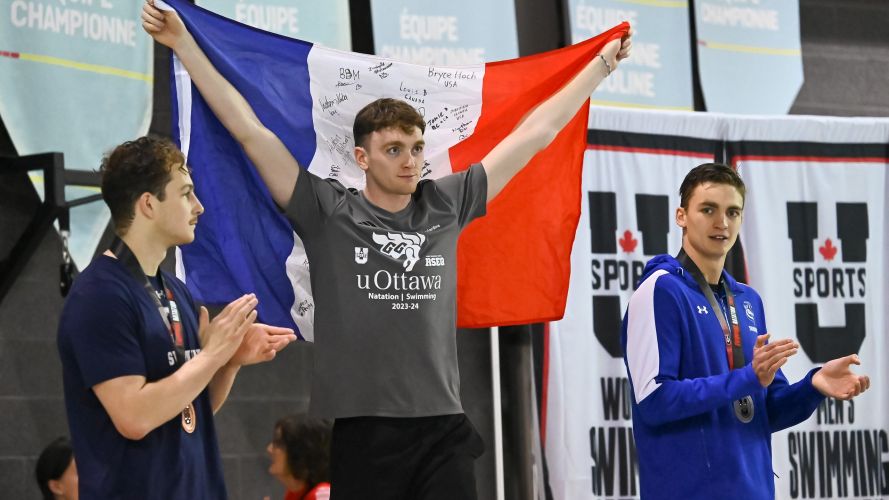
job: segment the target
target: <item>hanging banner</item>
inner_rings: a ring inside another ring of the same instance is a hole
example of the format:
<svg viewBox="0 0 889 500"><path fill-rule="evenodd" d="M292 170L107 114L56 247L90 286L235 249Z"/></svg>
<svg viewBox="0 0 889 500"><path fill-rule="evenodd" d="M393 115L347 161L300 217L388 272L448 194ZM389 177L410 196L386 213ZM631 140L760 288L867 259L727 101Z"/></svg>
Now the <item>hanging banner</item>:
<svg viewBox="0 0 889 500"><path fill-rule="evenodd" d="M697 40L699 75L707 111L749 114L785 114L789 111L804 80L803 76L799 24L799 8L797 0L700 0L694 3Z"/></svg>
<svg viewBox="0 0 889 500"><path fill-rule="evenodd" d="M349 4L348 0L326 0L322 2L310 0L197 0L198 5L226 17L259 29L323 45L341 50L351 50L351 38Z"/></svg>
<svg viewBox="0 0 889 500"><path fill-rule="evenodd" d="M753 126L731 128L729 150L733 161L739 164L748 189L742 235L749 263L750 284L760 292L768 313L769 331L774 338L795 338L802 348L782 369L791 381L799 380L815 365L857 352L863 365L855 370L869 375L875 388L850 401L825 400L812 418L799 425L773 435L773 459L777 498L886 498L889 494L889 394L882 385L889 375L887 331L889 303L886 274L889 267L887 209L889 153L887 120L808 120L795 118L781 121L761 120Z"/></svg>
<svg viewBox="0 0 889 500"><path fill-rule="evenodd" d="M428 65L469 65L518 57L518 43L514 1L502 0L481 2L470 0L454 0L446 2L435 0L371 0L373 31L376 55L410 63ZM609 30L610 26L593 35Z"/></svg>
<svg viewBox="0 0 889 500"><path fill-rule="evenodd" d="M549 367L545 430L545 446L550 485L555 499L639 498L638 467L632 431L629 385L620 342L621 319L646 262L656 254L677 253L681 245L682 230L675 225L673 214L679 204L678 187L687 172L696 165L713 160L717 142L708 138L717 135L717 121L706 115L645 113L597 108L591 109L591 127L583 174L582 212L571 260L572 271L565 317L552 325L548 339ZM638 132L671 129L695 133L688 137Z"/></svg>
<svg viewBox="0 0 889 500"><path fill-rule="evenodd" d="M632 56L621 63L620 70L604 81L597 90L592 100L593 104L628 107L681 110L693 110L691 54L688 2L681 0L649 0L644 2L627 0L567 0L572 42L576 43L597 34L622 21L627 21L635 28Z"/></svg>
<svg viewBox="0 0 889 500"><path fill-rule="evenodd" d="M105 151L118 144L146 133L150 122L152 86L152 42L144 34L138 21L141 9L140 2L117 0L82 0L75 2L56 0L11 0L0 6L0 113L18 153L22 155L54 151L64 152L66 169L96 170ZM83 268L89 261L110 216L103 202L95 202L71 210L71 250L78 267ZM97 189L67 188L68 200L98 193ZM42 177L34 176L36 188L42 194Z"/></svg>

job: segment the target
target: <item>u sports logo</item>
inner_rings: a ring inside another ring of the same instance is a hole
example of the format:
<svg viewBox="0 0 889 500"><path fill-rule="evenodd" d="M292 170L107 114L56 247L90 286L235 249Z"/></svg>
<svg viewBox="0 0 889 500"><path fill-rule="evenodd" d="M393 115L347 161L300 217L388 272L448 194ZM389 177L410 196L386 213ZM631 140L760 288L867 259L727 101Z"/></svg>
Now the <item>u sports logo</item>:
<svg viewBox="0 0 889 500"><path fill-rule="evenodd" d="M802 348L814 362L823 362L859 351L866 334L866 319L865 315L867 243L869 236L868 203L836 203L836 243L829 237L818 239L818 202L787 202L788 235L792 244L792 249L796 334ZM839 301L843 303L846 324L842 326L822 327L819 320L818 302Z"/></svg>
<svg viewBox="0 0 889 500"><path fill-rule="evenodd" d="M425 235L414 233L395 233L389 232L385 234L380 234L373 232L373 241L380 246L380 251L385 254L395 259L404 258L403 266L407 272L411 271L420 258L420 250L426 239Z"/></svg>
<svg viewBox="0 0 889 500"><path fill-rule="evenodd" d="M621 292L635 289L648 259L643 256L651 256L668 252L668 235L671 225L668 195L636 194L635 199L637 234L626 228L618 228L617 205L617 195L613 192L589 191L588 195L590 236L592 259L591 263L593 295L592 300L594 334L602 347L613 357L621 358L623 354L620 342L620 333L622 317ZM641 253L637 248L641 236Z"/></svg>
<svg viewBox="0 0 889 500"><path fill-rule="evenodd" d="M367 247L359 247L355 246L355 262L359 264L365 264L368 259L368 251Z"/></svg>

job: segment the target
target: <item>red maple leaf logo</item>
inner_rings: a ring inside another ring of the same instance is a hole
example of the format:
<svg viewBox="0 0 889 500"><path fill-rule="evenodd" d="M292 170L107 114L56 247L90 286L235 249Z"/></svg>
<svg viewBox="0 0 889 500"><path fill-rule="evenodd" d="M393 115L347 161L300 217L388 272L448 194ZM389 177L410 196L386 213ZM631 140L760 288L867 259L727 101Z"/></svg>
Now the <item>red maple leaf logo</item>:
<svg viewBox="0 0 889 500"><path fill-rule="evenodd" d="M827 238L825 242L824 246L819 247L819 251L826 261L832 261L838 251L837 247L833 246L831 239Z"/></svg>
<svg viewBox="0 0 889 500"><path fill-rule="evenodd" d="M624 233L622 238L617 240L624 252L628 253L632 253L635 249L638 243L638 240L634 239L631 231L627 230Z"/></svg>

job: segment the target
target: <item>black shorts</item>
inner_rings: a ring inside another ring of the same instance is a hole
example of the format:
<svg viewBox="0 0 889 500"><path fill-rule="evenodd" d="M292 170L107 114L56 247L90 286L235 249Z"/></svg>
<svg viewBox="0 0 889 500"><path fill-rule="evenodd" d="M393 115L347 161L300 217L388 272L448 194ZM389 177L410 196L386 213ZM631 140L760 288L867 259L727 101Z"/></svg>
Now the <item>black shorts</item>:
<svg viewBox="0 0 889 500"><path fill-rule="evenodd" d="M463 414L415 418L361 417L338 419L334 422L331 451L331 500L402 500L473 500L477 498L474 463L484 450L482 439L468 418Z"/></svg>

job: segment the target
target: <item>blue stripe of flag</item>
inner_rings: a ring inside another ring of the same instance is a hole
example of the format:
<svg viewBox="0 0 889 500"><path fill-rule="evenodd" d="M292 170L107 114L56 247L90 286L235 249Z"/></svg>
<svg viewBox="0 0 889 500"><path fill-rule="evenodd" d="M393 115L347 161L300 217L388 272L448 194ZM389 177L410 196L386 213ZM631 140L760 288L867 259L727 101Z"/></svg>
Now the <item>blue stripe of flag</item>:
<svg viewBox="0 0 889 500"><path fill-rule="evenodd" d="M258 295L260 320L278 326L296 327L289 313L294 301L294 293L285 271L285 262L293 247L292 228L273 203L264 184L239 146L216 118L194 87L192 93L191 135L188 162L192 169L197 194L206 209L197 226L195 243L181 247L188 286L198 302L223 305L244 293L253 292ZM167 0L181 16L189 30L215 67L242 93L264 125L277 134L302 165L309 165L316 149L307 59L313 44L264 32L238 23L181 0ZM179 138L178 117L174 116L174 132Z"/></svg>

